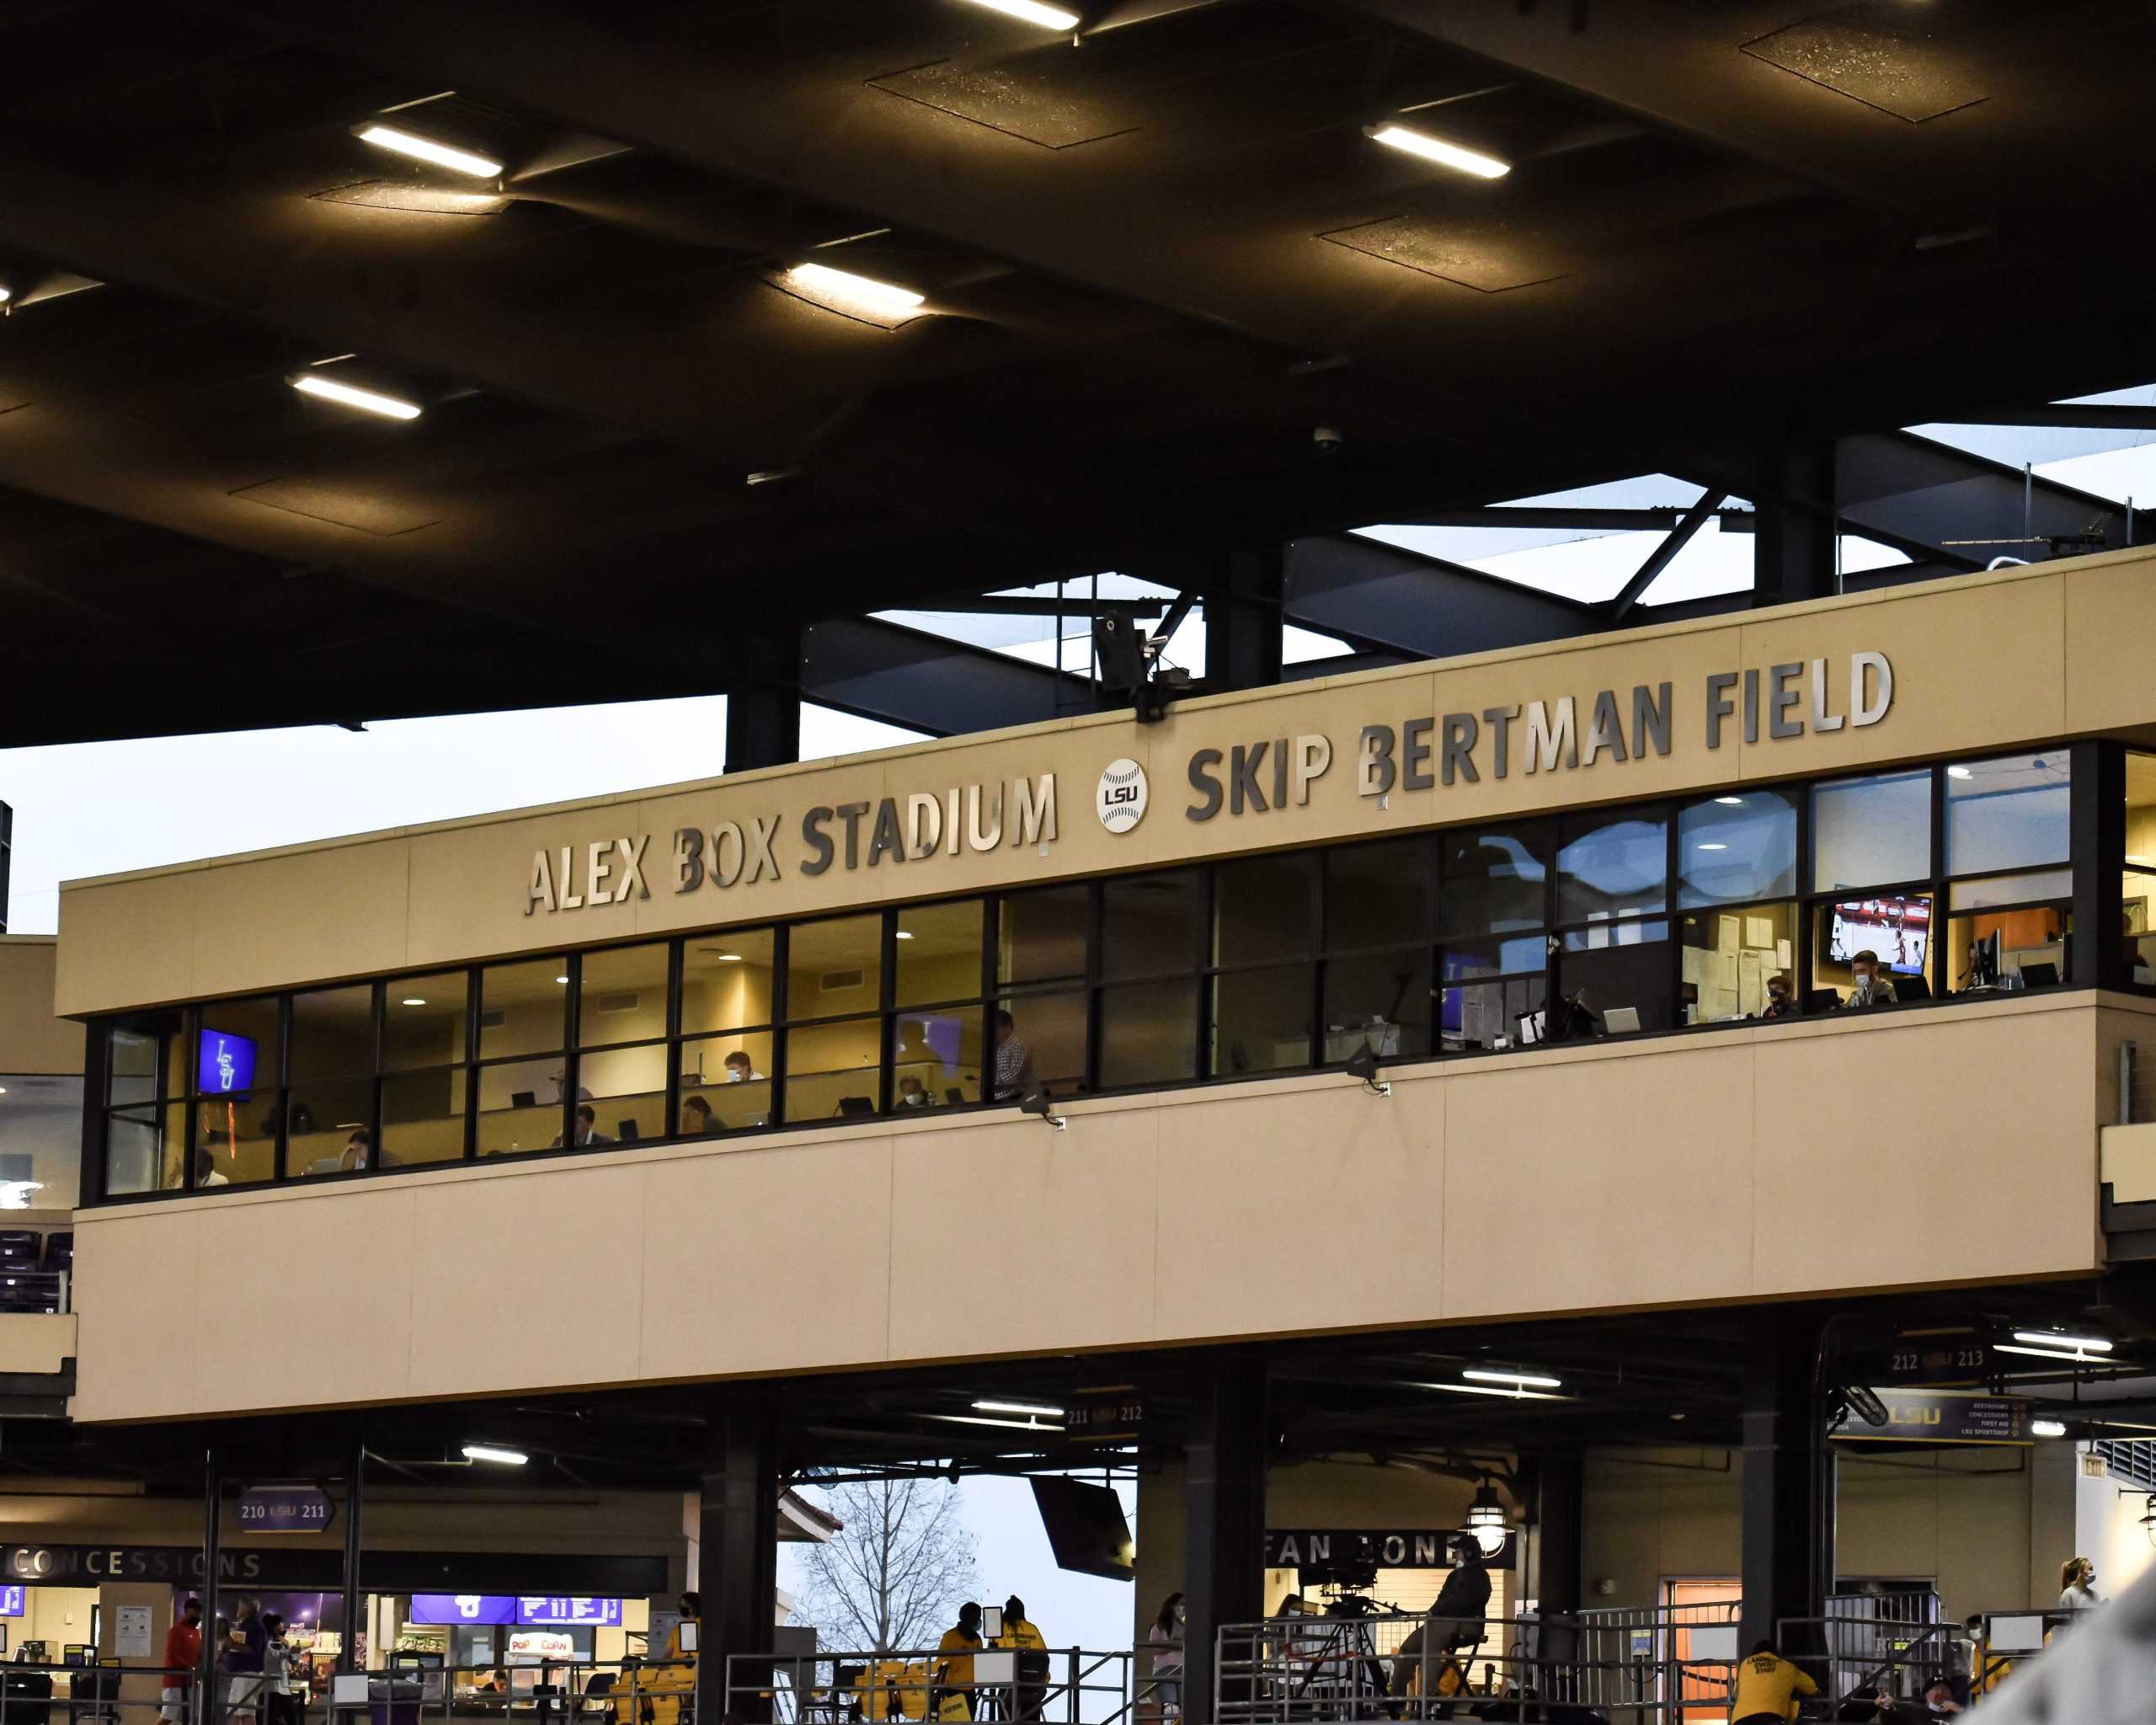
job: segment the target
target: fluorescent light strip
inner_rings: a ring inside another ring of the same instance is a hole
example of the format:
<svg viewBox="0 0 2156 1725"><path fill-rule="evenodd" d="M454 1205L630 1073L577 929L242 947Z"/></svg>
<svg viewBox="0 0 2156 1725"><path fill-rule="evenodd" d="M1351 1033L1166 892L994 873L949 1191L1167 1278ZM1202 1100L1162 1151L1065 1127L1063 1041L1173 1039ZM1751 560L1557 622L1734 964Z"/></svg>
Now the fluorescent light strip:
<svg viewBox="0 0 2156 1725"><path fill-rule="evenodd" d="M491 1445L473 1443L462 1445L461 1453L468 1461L522 1466L529 1461L529 1456L523 1452Z"/></svg>
<svg viewBox="0 0 2156 1725"><path fill-rule="evenodd" d="M878 316L897 316L915 311L925 303L925 296L910 290L818 264L802 264L787 270L788 280L810 294L844 304L852 304Z"/></svg>
<svg viewBox="0 0 2156 1725"><path fill-rule="evenodd" d="M408 421L421 416L421 407L377 392L350 386L316 372L307 372L289 379L292 387L300 392L389 418Z"/></svg>
<svg viewBox="0 0 2156 1725"><path fill-rule="evenodd" d="M2105 1353L2111 1352L2115 1344L2108 1338L2079 1336L2053 1332L2013 1332L2015 1342L2035 1345Z"/></svg>
<svg viewBox="0 0 2156 1725"><path fill-rule="evenodd" d="M1065 1411L1059 1407L990 1399L974 1400L970 1405L975 1412L1025 1415L1054 1419L1062 1418Z"/></svg>
<svg viewBox="0 0 2156 1725"><path fill-rule="evenodd" d="M1078 14L1036 0L971 0L974 3L1018 19L1057 31L1075 29L1081 21Z"/></svg>
<svg viewBox="0 0 2156 1725"><path fill-rule="evenodd" d="M2054 1439L2065 1437L2068 1429L2063 1423L2050 1418L2040 1418L2032 1419L2030 1429L2032 1435L2038 1438Z"/></svg>
<svg viewBox="0 0 2156 1725"><path fill-rule="evenodd" d="M942 1422L1044 1432L1061 1432L1065 1429L1060 1425L1032 1421L983 1417L942 1414L929 1414L927 1418Z"/></svg>
<svg viewBox="0 0 2156 1725"><path fill-rule="evenodd" d="M1505 1388L1465 1383L1431 1382L1420 1383L1419 1387L1453 1393L1477 1395L1519 1400L1564 1401L1576 1398L1524 1388Z"/></svg>
<svg viewBox="0 0 2156 1725"><path fill-rule="evenodd" d="M477 178L496 179L504 172L502 163L392 126L374 122L358 132L360 140L392 152Z"/></svg>
<svg viewBox="0 0 2156 1725"><path fill-rule="evenodd" d="M1470 1381L1553 1389L1561 1387L1562 1380L1545 1375L1485 1369L1463 1369L1461 1375Z"/></svg>
<svg viewBox="0 0 2156 1725"><path fill-rule="evenodd" d="M2103 1354L1997 1343L1993 1345L1995 1352L2073 1363L2111 1365L2123 1363L2113 1361Z"/></svg>
<svg viewBox="0 0 2156 1725"><path fill-rule="evenodd" d="M1386 123L1367 131L1374 142L1478 178L1493 179L1508 175L1512 165L1497 158L1396 123Z"/></svg>

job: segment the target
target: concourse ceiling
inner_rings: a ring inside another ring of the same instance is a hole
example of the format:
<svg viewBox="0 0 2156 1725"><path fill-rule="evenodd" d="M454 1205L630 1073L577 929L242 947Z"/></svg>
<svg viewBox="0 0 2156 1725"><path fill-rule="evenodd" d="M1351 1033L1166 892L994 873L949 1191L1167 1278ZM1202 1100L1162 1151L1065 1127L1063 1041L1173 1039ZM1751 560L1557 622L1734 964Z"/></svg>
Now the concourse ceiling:
<svg viewBox="0 0 2156 1725"><path fill-rule="evenodd" d="M799 628L831 631L808 655L859 672L935 654L867 615L1113 568L1203 595L1240 547L1278 546L1659 468L1752 494L1763 446L1835 439L2144 381L2156 365L2143 108L2156 13L2087 0L1068 0L1077 25L1054 31L969 0L26 0L0 12L0 745L713 692L791 679ZM460 174L383 152L355 132L392 123L494 160L498 175ZM922 302L900 312L832 299L792 272L808 263L910 289ZM1509 163L1484 179L1373 142L1391 121ZM387 420L290 387L312 371L389 393L424 411ZM1445 647L1452 590L1434 589L1416 652ZM965 723L947 708L884 713L933 730Z"/></svg>

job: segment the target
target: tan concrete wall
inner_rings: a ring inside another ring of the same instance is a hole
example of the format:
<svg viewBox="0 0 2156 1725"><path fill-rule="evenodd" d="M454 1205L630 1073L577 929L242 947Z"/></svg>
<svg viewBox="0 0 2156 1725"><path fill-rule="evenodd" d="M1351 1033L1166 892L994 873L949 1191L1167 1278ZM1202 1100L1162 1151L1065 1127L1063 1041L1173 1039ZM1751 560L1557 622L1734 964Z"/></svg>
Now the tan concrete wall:
<svg viewBox="0 0 2156 1725"><path fill-rule="evenodd" d="M0 1315L0 1374L51 1374L60 1371L62 1361L76 1354L77 1319L73 1313L13 1313Z"/></svg>
<svg viewBox="0 0 2156 1725"><path fill-rule="evenodd" d="M529 1164L412 1171L360 1188L242 1189L83 1213L77 1224L80 1419L151 1418L1182 1342L2086 1273L2098 1264L2094 996L2062 993L1881 1017L1731 1028L1712 1034L1521 1053L1401 1070L1384 1101L1333 1073L1069 1104L1067 1132L1006 1114L737 1137ZM303 1284L339 1288L346 1345L276 1361L203 1344L199 1311L269 1310ZM552 1274L521 1242L577 1238L580 1297L559 1307L544 1336L472 1352L440 1343ZM1311 1238L1371 1239L1319 1284L1251 1269L1296 1259ZM1531 1200L1537 1232L1565 1250L1522 1252L1518 1231ZM1914 1194L1930 1226L1908 1226ZM1837 1226L1816 1225L1831 1196Z"/></svg>
<svg viewBox="0 0 2156 1725"><path fill-rule="evenodd" d="M1790 606L1181 703L1156 727L1102 715L606 798L72 884L63 891L58 1001L72 1015L611 940L1472 820L2049 741L2073 734L2156 726L2156 697L2135 649L2156 633L2155 553L2140 550ZM1362 725L1573 697L1584 729L1597 691L1614 689L1629 719L1632 686L1673 686L1671 752L1529 774L1517 727L1509 777L1496 778L1486 735L1479 782L1378 798L1357 795L1353 756ZM807 875L798 823L808 809L1037 777L1058 775L1059 830L1054 843L893 862L858 868ZM1849 654L1884 651L1895 666L1893 709L1878 724L1745 744L1733 721L1717 750L1705 744L1705 678L1711 673L1827 660L1833 703L1846 711ZM1328 737L1334 759L1304 805L1191 821L1187 770L1194 750L1310 733ZM526 916L531 858L612 838L645 839L646 899ZM781 879L681 894L672 889L671 846L676 829L776 817ZM1147 766L1153 805L1134 831L1111 836L1091 812L1101 769L1124 755ZM1971 666L2004 663L2011 675L1972 676Z"/></svg>
<svg viewBox="0 0 2156 1725"><path fill-rule="evenodd" d="M56 940L52 937L0 935L0 1074L80 1075L84 1070L84 1033L78 1024L56 1016Z"/></svg>

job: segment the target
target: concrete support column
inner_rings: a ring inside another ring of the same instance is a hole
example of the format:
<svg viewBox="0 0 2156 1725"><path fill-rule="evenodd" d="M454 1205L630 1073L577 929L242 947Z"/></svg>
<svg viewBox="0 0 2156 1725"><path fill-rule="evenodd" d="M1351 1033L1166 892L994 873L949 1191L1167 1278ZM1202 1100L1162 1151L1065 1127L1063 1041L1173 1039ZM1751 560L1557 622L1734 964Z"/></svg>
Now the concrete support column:
<svg viewBox="0 0 2156 1725"><path fill-rule="evenodd" d="M777 1502L780 1492L775 1414L764 1398L744 1393L725 1395L711 1410L698 1515L699 1577L702 1616L696 1672L698 1719L717 1722L730 1709L749 1718L768 1716L767 1703L760 1713L754 1692L729 1700L725 1692L728 1657L771 1651L775 1620Z"/></svg>
<svg viewBox="0 0 2156 1725"><path fill-rule="evenodd" d="M1275 546L1256 549L1232 549L1224 556L1221 579L1203 601L1206 651L1205 687L1212 692L1269 687L1280 682L1282 673L1281 631L1285 547Z"/></svg>
<svg viewBox="0 0 2156 1725"><path fill-rule="evenodd" d="M749 675L728 686L723 772L732 772L798 761L800 750L800 715L801 636L798 628L782 627L759 629L743 644Z"/></svg>
<svg viewBox="0 0 2156 1725"><path fill-rule="evenodd" d="M1534 1588L1539 1611L1546 1623L1540 1649L1543 1658L1569 1658L1576 1637L1568 1631L1558 1632L1546 1626L1553 1617L1577 1614L1582 1602L1582 1573L1584 1462L1580 1449L1565 1445L1536 1458L1532 1500L1527 1507L1533 1516Z"/></svg>
<svg viewBox="0 0 2156 1725"><path fill-rule="evenodd" d="M1183 1717L1188 1725L1203 1725L1213 1719L1217 1632L1223 1625L1255 1621L1262 1610L1267 1430L1265 1369L1262 1360L1230 1356L1214 1360L1193 1376L1193 1417L1187 1447L1185 1490L1185 1633Z"/></svg>
<svg viewBox="0 0 2156 1725"><path fill-rule="evenodd" d="M1835 1480L1833 1461L1815 1402L1815 1366L1822 1330L1821 1316L1801 1308L1778 1308L1753 1315L1747 1343L1741 1523L1743 1599L1740 1641L1742 1647L1776 1635L1780 1620L1819 1616L1834 1575ZM1811 1650L1797 1646L1783 1649L1794 1655Z"/></svg>
<svg viewBox="0 0 2156 1725"><path fill-rule="evenodd" d="M1833 446L1786 441L1767 445L1759 451L1754 495L1755 521L1753 605L1763 606L1832 595L1835 589L1835 458Z"/></svg>

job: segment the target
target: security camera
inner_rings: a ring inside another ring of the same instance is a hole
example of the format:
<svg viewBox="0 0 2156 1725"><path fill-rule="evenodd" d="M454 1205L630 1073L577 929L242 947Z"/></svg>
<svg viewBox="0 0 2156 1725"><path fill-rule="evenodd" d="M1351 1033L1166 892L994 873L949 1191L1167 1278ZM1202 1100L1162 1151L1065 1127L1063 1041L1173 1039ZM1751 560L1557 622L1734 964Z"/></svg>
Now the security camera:
<svg viewBox="0 0 2156 1725"><path fill-rule="evenodd" d="M1311 434L1312 441L1321 455L1337 454L1345 441L1342 433L1337 428L1328 425L1320 425L1314 428Z"/></svg>

